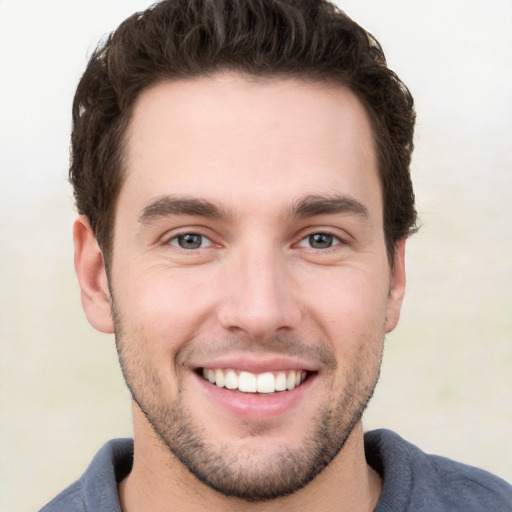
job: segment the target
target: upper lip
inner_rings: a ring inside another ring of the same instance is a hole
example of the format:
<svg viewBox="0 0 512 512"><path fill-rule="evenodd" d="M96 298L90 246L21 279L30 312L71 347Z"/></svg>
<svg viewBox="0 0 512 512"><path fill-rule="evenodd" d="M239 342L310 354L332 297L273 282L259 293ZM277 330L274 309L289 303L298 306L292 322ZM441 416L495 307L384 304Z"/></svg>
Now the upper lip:
<svg viewBox="0 0 512 512"><path fill-rule="evenodd" d="M259 374L260 373L291 370L304 370L310 372L318 371L318 367L310 362L302 361L295 358L271 355L265 356L256 356L252 354L241 356L225 356L198 362L194 365L194 369L204 368L209 369L230 369Z"/></svg>

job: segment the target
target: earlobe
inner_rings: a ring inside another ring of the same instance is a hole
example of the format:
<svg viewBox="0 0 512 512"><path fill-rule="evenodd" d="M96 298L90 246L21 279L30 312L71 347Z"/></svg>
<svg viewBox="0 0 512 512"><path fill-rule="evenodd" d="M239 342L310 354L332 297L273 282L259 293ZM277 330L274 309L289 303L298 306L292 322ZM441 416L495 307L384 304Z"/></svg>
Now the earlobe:
<svg viewBox="0 0 512 512"><path fill-rule="evenodd" d="M90 324L99 331L106 333L114 333L111 313L110 296L104 260L103 255L97 243L88 219L81 215L75 221L73 229L74 253L74 264L81 291L81 299L84 310Z"/></svg>
<svg viewBox="0 0 512 512"><path fill-rule="evenodd" d="M388 298L387 309L386 323L385 330L387 334L395 328L398 323L405 290L406 281L405 260L405 239L403 239L398 241L395 247L395 251L394 264L391 272L390 287Z"/></svg>

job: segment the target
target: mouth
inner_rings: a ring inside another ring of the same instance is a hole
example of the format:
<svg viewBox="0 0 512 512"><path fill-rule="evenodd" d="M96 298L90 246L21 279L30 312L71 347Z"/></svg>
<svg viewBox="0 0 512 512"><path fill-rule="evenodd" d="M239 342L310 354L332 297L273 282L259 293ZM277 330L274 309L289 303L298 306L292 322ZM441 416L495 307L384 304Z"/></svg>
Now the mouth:
<svg viewBox="0 0 512 512"><path fill-rule="evenodd" d="M275 420L295 413L300 414L305 410L299 407L307 395L314 404L319 392L317 383L320 370L307 362L300 362L285 358L268 357L258 358L230 357L220 360L200 363L191 371L195 378L190 382L196 382L199 389L205 393L194 393L194 400L204 414L213 414L215 418L223 418L222 422L232 419L259 423L263 421ZM219 407L229 414L219 416L217 412Z"/></svg>
<svg viewBox="0 0 512 512"><path fill-rule="evenodd" d="M211 384L219 388L255 395L259 394L266 395L290 391L301 386L315 372L310 372L302 369L292 370L282 370L273 372L269 371L261 373L255 373L227 368L200 368L196 370L200 377Z"/></svg>

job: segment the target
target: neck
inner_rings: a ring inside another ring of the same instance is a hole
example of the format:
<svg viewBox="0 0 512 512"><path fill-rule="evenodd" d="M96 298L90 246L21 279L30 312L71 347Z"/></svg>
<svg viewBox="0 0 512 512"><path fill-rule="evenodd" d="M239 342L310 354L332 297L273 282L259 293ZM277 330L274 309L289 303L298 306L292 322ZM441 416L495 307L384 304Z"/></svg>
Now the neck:
<svg viewBox="0 0 512 512"><path fill-rule="evenodd" d="M321 472L310 484L289 496L269 501L254 503L224 496L203 484L182 465L163 445L153 432L144 418L134 417L134 464L131 472L119 485L120 502L123 512L141 512L147 510L170 511L178 509L184 512L202 512L207 509L223 512L233 512L242 509L251 512L275 512L287 510L301 510L329 512L370 512L376 506L381 490L381 480L377 473L367 465L364 454L363 432L361 422L354 428L344 447L328 467Z"/></svg>

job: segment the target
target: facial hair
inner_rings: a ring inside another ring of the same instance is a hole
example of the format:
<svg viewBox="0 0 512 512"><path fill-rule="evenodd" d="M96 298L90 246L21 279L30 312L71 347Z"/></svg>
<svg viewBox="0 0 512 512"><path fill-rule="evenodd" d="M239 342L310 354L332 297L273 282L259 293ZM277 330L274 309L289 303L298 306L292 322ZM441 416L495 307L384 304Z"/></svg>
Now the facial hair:
<svg viewBox="0 0 512 512"><path fill-rule="evenodd" d="M143 355L150 352L150 340L140 336L134 339L123 330L123 321L112 300L112 312L114 320L117 352L125 381L134 400L171 456L176 457L199 481L225 496L252 502L259 502L280 498L296 492L312 481L323 469L329 465L342 449L354 428L360 420L372 396L379 377L382 353L382 343L369 342L360 344L360 351L346 378L346 385L336 395L333 384L337 363L333 352L322 343L311 348L299 339L279 336L261 343L245 338L230 339L213 350L240 350L258 352L265 351L293 356L306 352L321 365L327 388L330 392L318 407L316 417L298 449L284 448L263 460L249 449L245 451L209 441L207 433L196 421L191 413L191 405L185 401L179 375L201 346L212 346L202 342L185 348L176 354L174 361L178 384L175 399L169 400L166 396L157 371ZM249 427L247 437L265 436L266 424Z"/></svg>

